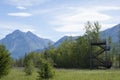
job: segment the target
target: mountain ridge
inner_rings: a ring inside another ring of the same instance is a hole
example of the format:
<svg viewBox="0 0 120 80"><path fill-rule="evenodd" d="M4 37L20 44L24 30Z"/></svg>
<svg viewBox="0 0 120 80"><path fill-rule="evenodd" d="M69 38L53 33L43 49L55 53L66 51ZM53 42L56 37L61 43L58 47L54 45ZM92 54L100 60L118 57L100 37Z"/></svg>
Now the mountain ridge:
<svg viewBox="0 0 120 80"><path fill-rule="evenodd" d="M112 39L112 42L115 43L119 42L118 41L118 36L120 33L119 34L120 28L120 24L118 24L114 26L113 27L100 32L100 37L105 39L109 37L113 38Z"/></svg>
<svg viewBox="0 0 120 80"><path fill-rule="evenodd" d="M48 39L46 39L40 38L31 32L30 31L26 32L23 32L19 30L16 30L11 33L7 35L6 36L6 37L0 40L0 43L3 44L4 44L11 54L11 58L12 57L16 59L23 56L27 53L38 49L42 49L47 47L49 43L52 43L53 45L54 42Z"/></svg>
<svg viewBox="0 0 120 80"><path fill-rule="evenodd" d="M11 33L7 35L2 39L0 41L1 44L4 44L11 54L12 57L16 59L21 57L25 55L25 53L27 53L33 51L42 51L48 47L49 45L50 42L53 46L53 47L57 47L63 42L66 40L70 40L72 38L74 40L78 38L78 36L64 36L54 43L54 42L48 39L41 38L37 36L31 32L30 31L26 32L23 32L19 30L16 30ZM100 32L100 37L105 39L109 39L107 38L110 37L112 38L112 42L114 43L118 42L118 35L120 28L120 24L114 26L113 27Z"/></svg>

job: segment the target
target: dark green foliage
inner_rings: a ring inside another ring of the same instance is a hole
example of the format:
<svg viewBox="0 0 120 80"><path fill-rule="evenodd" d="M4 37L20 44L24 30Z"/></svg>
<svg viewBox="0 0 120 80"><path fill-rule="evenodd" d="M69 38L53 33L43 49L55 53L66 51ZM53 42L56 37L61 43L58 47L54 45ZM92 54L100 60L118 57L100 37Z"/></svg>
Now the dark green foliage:
<svg viewBox="0 0 120 80"><path fill-rule="evenodd" d="M23 57L21 58L16 60L12 60L12 66L15 67L24 67L25 65L25 61L24 61L26 57L28 57L29 56L32 61L34 66L37 67L38 65L37 64L42 55L38 53L34 52L30 52L32 53L29 53Z"/></svg>
<svg viewBox="0 0 120 80"><path fill-rule="evenodd" d="M16 63L15 67L23 67L24 65L24 58L19 58L21 59L15 60L15 65Z"/></svg>
<svg viewBox="0 0 120 80"><path fill-rule="evenodd" d="M84 37L79 37L77 40L75 49L74 50L74 55L76 56L75 59L78 63L75 65L78 65L78 68L89 68L89 44L88 40ZM77 59L76 60L76 58L77 58Z"/></svg>
<svg viewBox="0 0 120 80"><path fill-rule="evenodd" d="M8 52L8 50L6 50L5 46L1 45L0 46L0 78L8 74L10 70L11 60L10 56Z"/></svg>
<svg viewBox="0 0 120 80"><path fill-rule="evenodd" d="M64 42L56 49L56 53L54 55L56 56L55 59L53 59L56 64L56 67L65 68L71 68L76 66L74 63L76 62L72 59L74 55L74 53L75 43L72 41L66 41Z"/></svg>
<svg viewBox="0 0 120 80"><path fill-rule="evenodd" d="M93 23L93 24L89 22L87 22L87 24L85 26L86 32L84 36L80 36L76 41L71 39L72 40L67 41L66 39L58 48L49 50L52 58L56 65L55 66L55 67L62 68L89 68L90 66L90 59L89 55L90 51L90 41L91 41L95 42L100 41L99 33L100 27L99 23L97 22ZM99 50L99 47L94 47L92 51L94 52L92 53L94 53ZM93 61L93 64L97 63L95 62L97 61ZM102 57L103 57L103 55L99 56Z"/></svg>
<svg viewBox="0 0 120 80"><path fill-rule="evenodd" d="M24 71L25 71L27 75L32 75L32 74L34 70L34 65L32 60L30 56L28 54L26 57L25 55L24 63L24 67L25 67Z"/></svg>
<svg viewBox="0 0 120 80"><path fill-rule="evenodd" d="M41 54L39 53L32 52L27 55L28 56L29 56L31 60L32 60L35 67L38 67L38 63L39 61L42 57L42 52Z"/></svg>
<svg viewBox="0 0 120 80"><path fill-rule="evenodd" d="M67 41L67 40L62 43L58 48L50 50L48 51L52 51L50 53L53 60L55 64L55 67L62 68L88 68L89 66L89 44L86 38L87 37L79 37L76 41L70 40L72 41Z"/></svg>
<svg viewBox="0 0 120 80"><path fill-rule="evenodd" d="M40 70L38 72L39 76L39 80L43 80L41 79L45 80L43 79L47 80L54 77L54 72L55 74L52 64L50 62L44 59L40 59L39 64L38 70Z"/></svg>

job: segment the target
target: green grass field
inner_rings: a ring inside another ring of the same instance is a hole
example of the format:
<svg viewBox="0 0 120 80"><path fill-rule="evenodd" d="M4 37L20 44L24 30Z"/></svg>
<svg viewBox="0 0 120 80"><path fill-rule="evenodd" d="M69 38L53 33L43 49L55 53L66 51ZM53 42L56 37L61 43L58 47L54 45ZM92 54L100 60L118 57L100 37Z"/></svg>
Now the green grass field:
<svg viewBox="0 0 120 80"><path fill-rule="evenodd" d="M54 78L54 79L51 80L120 80L120 70L76 70L72 69L74 70L67 69L69 70L63 69L58 69L56 70L56 74ZM0 79L1 80L36 80L38 75L35 71L34 74L30 76L26 76L24 72L22 71L24 70L18 69L12 69L9 75L4 77L5 78Z"/></svg>

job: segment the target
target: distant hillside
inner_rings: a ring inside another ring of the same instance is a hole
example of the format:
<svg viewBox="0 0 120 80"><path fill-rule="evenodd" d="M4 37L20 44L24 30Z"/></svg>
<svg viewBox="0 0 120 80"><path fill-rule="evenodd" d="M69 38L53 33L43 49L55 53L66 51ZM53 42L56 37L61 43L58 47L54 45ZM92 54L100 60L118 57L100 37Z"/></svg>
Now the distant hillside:
<svg viewBox="0 0 120 80"><path fill-rule="evenodd" d="M25 33L26 32L22 32L19 30L15 30L13 33L9 34L4 38L1 40L0 41L1 44L4 44L11 54L12 57L16 59L21 57L25 55L25 53L26 53L37 50L38 49L42 49L48 47L49 42L50 43L54 44L52 43L54 42L48 39L46 39L40 38L31 32L29 31Z"/></svg>
<svg viewBox="0 0 120 80"><path fill-rule="evenodd" d="M79 37L77 36L65 36L61 38L56 42L55 42L53 46L56 47L57 47L66 40L68 40L68 41L72 39L73 40L75 40Z"/></svg>
<svg viewBox="0 0 120 80"><path fill-rule="evenodd" d="M100 34L102 39L103 37L104 39L109 37L110 36L111 37L113 42L115 43L118 42L118 36L120 29L120 24L119 24L115 26L114 26L111 28L107 29L103 31L102 30Z"/></svg>

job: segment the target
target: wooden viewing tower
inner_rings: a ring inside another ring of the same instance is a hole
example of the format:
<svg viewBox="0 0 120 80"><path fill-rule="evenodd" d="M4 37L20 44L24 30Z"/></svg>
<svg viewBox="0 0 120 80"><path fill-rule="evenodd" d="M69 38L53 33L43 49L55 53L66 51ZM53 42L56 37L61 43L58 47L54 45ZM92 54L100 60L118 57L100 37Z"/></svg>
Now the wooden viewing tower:
<svg viewBox="0 0 120 80"><path fill-rule="evenodd" d="M110 46L107 46L107 45L106 41L97 41L95 42L90 42L90 69L102 67L105 68L110 68L112 66L112 62L110 60L107 55L107 53L105 53L105 57L100 58L100 55L107 51L110 51ZM95 52L93 52L93 47L99 47L99 50Z"/></svg>

